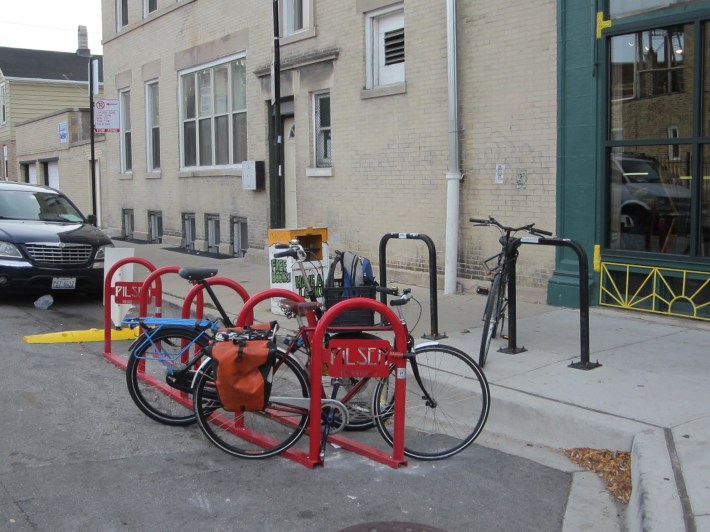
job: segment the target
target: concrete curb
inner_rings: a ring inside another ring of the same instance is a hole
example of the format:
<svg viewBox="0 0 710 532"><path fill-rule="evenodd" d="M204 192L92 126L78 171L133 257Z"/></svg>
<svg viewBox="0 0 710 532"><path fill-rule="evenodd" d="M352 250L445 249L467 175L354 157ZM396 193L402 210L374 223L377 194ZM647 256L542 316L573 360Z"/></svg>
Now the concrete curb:
<svg viewBox="0 0 710 532"><path fill-rule="evenodd" d="M630 531L668 532L686 532L684 515L674 470L663 429L648 429L637 434L634 438L632 449L632 478L633 490L627 513L628 527Z"/></svg>

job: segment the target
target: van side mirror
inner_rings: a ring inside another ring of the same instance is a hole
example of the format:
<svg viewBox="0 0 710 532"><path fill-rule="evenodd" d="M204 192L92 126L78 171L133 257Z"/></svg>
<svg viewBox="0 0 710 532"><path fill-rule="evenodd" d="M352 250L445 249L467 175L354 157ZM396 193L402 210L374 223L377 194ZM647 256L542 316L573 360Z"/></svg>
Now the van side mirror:
<svg viewBox="0 0 710 532"><path fill-rule="evenodd" d="M96 226L97 224L97 219L95 214L89 214L87 217L87 222L92 225Z"/></svg>

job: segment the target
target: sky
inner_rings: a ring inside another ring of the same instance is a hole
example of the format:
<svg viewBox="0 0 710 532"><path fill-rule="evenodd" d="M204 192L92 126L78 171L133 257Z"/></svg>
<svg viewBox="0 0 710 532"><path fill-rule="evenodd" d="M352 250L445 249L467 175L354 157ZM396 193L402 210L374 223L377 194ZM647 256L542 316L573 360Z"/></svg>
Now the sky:
<svg viewBox="0 0 710 532"><path fill-rule="evenodd" d="M80 25L86 26L88 31L89 48L93 54L102 54L101 39L101 0L0 0L0 46L5 47L23 48L69 52L75 52L78 47L77 31Z"/></svg>

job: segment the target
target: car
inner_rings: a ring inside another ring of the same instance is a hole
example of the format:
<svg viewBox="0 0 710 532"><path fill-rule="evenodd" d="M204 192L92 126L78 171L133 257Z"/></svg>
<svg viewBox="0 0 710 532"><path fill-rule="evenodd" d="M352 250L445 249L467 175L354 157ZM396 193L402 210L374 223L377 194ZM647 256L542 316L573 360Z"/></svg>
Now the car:
<svg viewBox="0 0 710 532"><path fill-rule="evenodd" d="M46 186L0 180L0 293L43 293L78 292L96 295L102 292L104 280L104 259L105 249L114 245L110 238L97 227L95 216L85 217L72 201L60 191Z"/></svg>
<svg viewBox="0 0 710 532"><path fill-rule="evenodd" d="M679 179L669 176L663 165L654 157L644 154L626 152L611 154L612 202L619 210L619 222L621 233L626 235L627 248L634 241L634 248L649 251L671 251L678 247L682 248L688 244L685 242L689 229L691 194L689 189L679 184Z"/></svg>

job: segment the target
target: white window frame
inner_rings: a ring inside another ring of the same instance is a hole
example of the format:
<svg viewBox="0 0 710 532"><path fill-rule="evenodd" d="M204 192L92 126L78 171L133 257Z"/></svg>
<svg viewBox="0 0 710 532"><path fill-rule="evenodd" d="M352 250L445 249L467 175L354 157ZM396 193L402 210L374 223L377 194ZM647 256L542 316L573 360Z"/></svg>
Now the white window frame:
<svg viewBox="0 0 710 532"><path fill-rule="evenodd" d="M148 17L152 12L157 11L158 7L158 0L143 0L143 14L144 18ZM151 1L154 1L155 5L154 9L150 9L150 5Z"/></svg>
<svg viewBox="0 0 710 532"><path fill-rule="evenodd" d="M131 123L130 108L130 90L127 89L119 91L120 113L120 166L122 174L132 174L133 160Z"/></svg>
<svg viewBox="0 0 710 532"><path fill-rule="evenodd" d="M117 31L121 31L125 27L128 25L128 8L129 0L116 0L116 27ZM125 17L125 23L123 22Z"/></svg>
<svg viewBox="0 0 710 532"><path fill-rule="evenodd" d="M366 61L366 89L402 84L405 82L405 61L389 65L384 65L385 51L384 33L399 28L405 29L404 10L404 5L400 3L391 6L365 13Z"/></svg>
<svg viewBox="0 0 710 532"><path fill-rule="evenodd" d="M160 127L159 112L160 104L159 91L160 85L156 79L145 84L145 102L146 124L146 144L147 168L149 172L156 172L160 171ZM157 133L157 144L154 134Z"/></svg>
<svg viewBox="0 0 710 532"><path fill-rule="evenodd" d="M312 28L313 14L313 0L281 0L280 7L281 33L283 37L287 37L308 31ZM295 15L297 11L300 16L300 26L296 26L297 17Z"/></svg>
<svg viewBox="0 0 710 532"><path fill-rule="evenodd" d="M5 124L7 121L7 113L6 92L6 83L0 83L0 124Z"/></svg>
<svg viewBox="0 0 710 532"><path fill-rule="evenodd" d="M243 160L247 159L247 150L248 128L247 123L248 111L246 97L246 54L239 54L178 72L180 133L180 161L181 169L232 168L241 168ZM218 121L226 117L227 145L221 147L226 150L227 162L216 162L220 154L224 155L225 151L220 151L218 144L222 136L217 134ZM185 136L186 128L193 124L194 148L194 162L186 159L185 149L187 140ZM216 94L215 74L226 68L227 74L227 82L226 95ZM209 120L209 153L201 153L201 127L207 124ZM185 83L191 76L195 93L191 95L185 94ZM192 112L194 116L187 116L188 102L192 102ZM204 90L200 88L200 82L209 79L209 87L203 84ZM241 90L237 91L235 83L241 84ZM220 97L227 99L220 102ZM241 128L236 127L238 121Z"/></svg>
<svg viewBox="0 0 710 532"><path fill-rule="evenodd" d="M313 93L313 130L314 152L314 162L316 168L332 168L332 113L331 96L330 92ZM330 122L327 126L323 125L320 118L321 115L320 110L321 101L327 97L328 101Z"/></svg>
<svg viewBox="0 0 710 532"><path fill-rule="evenodd" d="M215 253L219 253L219 248L221 240L220 217L218 214L206 214L205 217L207 248L207 252Z"/></svg>

